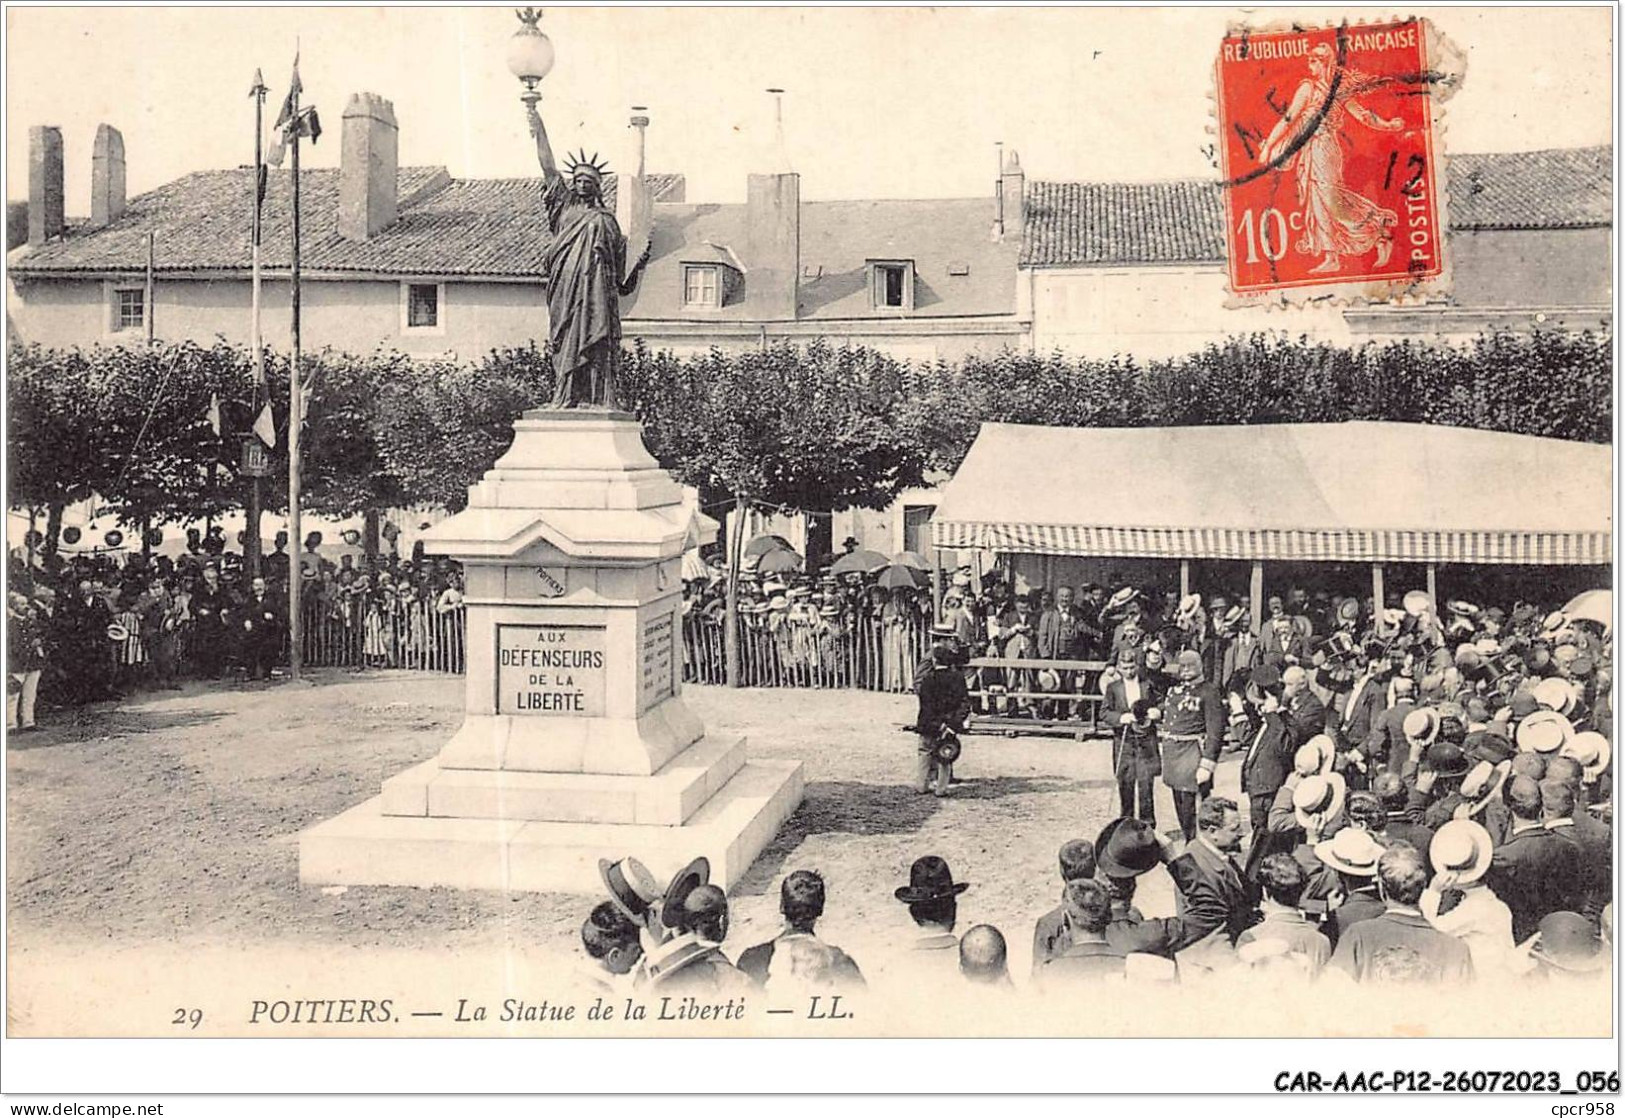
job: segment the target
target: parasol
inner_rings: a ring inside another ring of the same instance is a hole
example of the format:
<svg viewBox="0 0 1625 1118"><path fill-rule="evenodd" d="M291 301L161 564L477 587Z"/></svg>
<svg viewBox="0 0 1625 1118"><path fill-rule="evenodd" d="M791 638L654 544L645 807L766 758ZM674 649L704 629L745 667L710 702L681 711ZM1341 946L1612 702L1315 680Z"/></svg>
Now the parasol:
<svg viewBox="0 0 1625 1118"><path fill-rule="evenodd" d="M802 564L802 557L793 550L777 549L763 554L757 565L757 571L762 574L781 574L799 570Z"/></svg>
<svg viewBox="0 0 1625 1118"><path fill-rule="evenodd" d="M902 566L921 571L928 571L932 570L932 564L924 557L917 552L909 551L903 551L894 556L890 563L896 566Z"/></svg>
<svg viewBox="0 0 1625 1118"><path fill-rule="evenodd" d="M888 563L886 557L877 552L866 549L858 549L840 556L830 567L830 572L838 577L853 573L868 574L886 567Z"/></svg>
<svg viewBox="0 0 1625 1118"><path fill-rule="evenodd" d="M1605 630L1611 630L1613 615L1612 590L1600 589L1583 592L1567 603L1561 610L1569 620L1589 620L1604 626Z"/></svg>
<svg viewBox="0 0 1625 1118"><path fill-rule="evenodd" d="M883 588L890 589L901 587L920 589L928 582L923 573L912 568L893 564L885 568L880 574L876 583Z"/></svg>
<svg viewBox="0 0 1625 1118"><path fill-rule="evenodd" d="M777 550L793 550L792 545L780 535L758 535L746 543L741 553L743 558L758 557Z"/></svg>

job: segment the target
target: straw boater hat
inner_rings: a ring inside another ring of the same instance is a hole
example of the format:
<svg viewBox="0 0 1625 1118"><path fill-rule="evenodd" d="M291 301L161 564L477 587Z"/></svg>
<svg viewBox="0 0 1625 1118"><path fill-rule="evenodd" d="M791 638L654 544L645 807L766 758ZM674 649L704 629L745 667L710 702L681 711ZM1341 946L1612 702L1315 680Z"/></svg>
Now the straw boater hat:
<svg viewBox="0 0 1625 1118"><path fill-rule="evenodd" d="M1573 687L1566 681L1557 677L1549 677L1534 685L1533 694L1538 704L1551 710L1566 714L1574 707L1575 699Z"/></svg>
<svg viewBox="0 0 1625 1118"><path fill-rule="evenodd" d="M1451 614L1459 617L1470 618L1478 616L1481 610L1476 604L1463 600L1458 599L1447 601L1446 608Z"/></svg>
<svg viewBox="0 0 1625 1118"><path fill-rule="evenodd" d="M1478 880L1490 868L1494 843L1488 831L1476 821L1459 815L1439 828L1431 840L1427 855L1436 872L1453 874L1458 884L1466 884Z"/></svg>
<svg viewBox="0 0 1625 1118"><path fill-rule="evenodd" d="M1195 593L1183 596L1178 603L1177 616L1181 619L1193 619L1198 614L1202 607L1202 599L1200 595Z"/></svg>
<svg viewBox="0 0 1625 1118"><path fill-rule="evenodd" d="M1418 616L1433 609L1433 600L1427 592L1422 590L1411 590L1404 595L1402 602L1404 612L1412 616Z"/></svg>
<svg viewBox="0 0 1625 1118"><path fill-rule="evenodd" d="M1330 839L1316 843L1313 849L1316 856L1328 866L1340 872L1360 877L1373 877L1377 874L1378 861L1386 849L1373 838L1369 832L1355 827L1348 827L1341 830Z"/></svg>
<svg viewBox="0 0 1625 1118"><path fill-rule="evenodd" d="M1329 773L1304 778L1293 792L1292 798L1294 814L1297 821L1305 830L1319 831L1333 818L1341 812L1346 794L1346 783L1341 774Z"/></svg>
<svg viewBox="0 0 1625 1118"><path fill-rule="evenodd" d="M654 902L660 900L662 893L654 878L636 858L628 857L614 862L601 858L598 863L599 873L615 906L635 922L641 923Z"/></svg>
<svg viewBox="0 0 1625 1118"><path fill-rule="evenodd" d="M1594 731L1586 731L1575 735L1561 747L1561 754L1581 763L1583 770L1583 778L1587 783L1594 782L1608 766L1611 760L1611 745L1603 735Z"/></svg>
<svg viewBox="0 0 1625 1118"><path fill-rule="evenodd" d="M1550 710L1541 710L1524 719L1518 726L1516 741L1521 751L1550 754L1559 752L1574 736L1574 729L1568 719L1558 712Z"/></svg>
<svg viewBox="0 0 1625 1118"><path fill-rule="evenodd" d="M1110 610L1124 607L1137 596L1137 592L1132 586L1124 586L1112 594L1106 605L1106 609Z"/></svg>
<svg viewBox="0 0 1625 1118"><path fill-rule="evenodd" d="M1441 721L1438 711L1430 707L1419 707L1409 712L1402 721L1402 730L1407 741L1416 744L1429 745L1436 739Z"/></svg>
<svg viewBox="0 0 1625 1118"><path fill-rule="evenodd" d="M1331 772L1336 753L1334 740L1328 735L1320 734L1310 739L1298 748L1294 756L1294 770L1304 776L1324 775Z"/></svg>
<svg viewBox="0 0 1625 1118"><path fill-rule="evenodd" d="M1480 760L1463 779L1460 789L1464 802L1458 805L1453 814L1455 820L1467 820L1481 813L1493 797L1499 793L1511 769L1510 760L1493 764L1486 760Z"/></svg>

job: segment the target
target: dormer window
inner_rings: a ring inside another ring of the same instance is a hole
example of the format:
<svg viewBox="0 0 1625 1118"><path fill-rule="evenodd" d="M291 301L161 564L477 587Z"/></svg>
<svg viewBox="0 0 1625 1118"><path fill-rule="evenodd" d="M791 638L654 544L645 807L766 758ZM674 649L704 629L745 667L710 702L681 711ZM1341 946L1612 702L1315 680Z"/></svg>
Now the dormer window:
<svg viewBox="0 0 1625 1118"><path fill-rule="evenodd" d="M870 274L870 286L873 306L875 310L903 312L911 311L914 306L914 265L912 260L872 260L868 262Z"/></svg>
<svg viewBox="0 0 1625 1118"><path fill-rule="evenodd" d="M684 269L684 307L703 309L713 309L721 306L722 288L719 274L720 266L712 264L685 264Z"/></svg>

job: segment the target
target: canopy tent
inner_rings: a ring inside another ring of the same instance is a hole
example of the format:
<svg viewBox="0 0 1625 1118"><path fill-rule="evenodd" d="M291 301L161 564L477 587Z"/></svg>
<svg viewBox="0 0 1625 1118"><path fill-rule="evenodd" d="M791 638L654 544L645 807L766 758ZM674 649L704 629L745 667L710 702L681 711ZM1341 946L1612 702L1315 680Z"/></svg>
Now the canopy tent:
<svg viewBox="0 0 1625 1118"><path fill-rule="evenodd" d="M985 423L963 463L945 487L931 525L934 546L1035 554L1183 559L1580 565L1611 563L1612 449L1604 445L1441 426L1360 421L1347 423L1148 428L1073 428Z"/></svg>

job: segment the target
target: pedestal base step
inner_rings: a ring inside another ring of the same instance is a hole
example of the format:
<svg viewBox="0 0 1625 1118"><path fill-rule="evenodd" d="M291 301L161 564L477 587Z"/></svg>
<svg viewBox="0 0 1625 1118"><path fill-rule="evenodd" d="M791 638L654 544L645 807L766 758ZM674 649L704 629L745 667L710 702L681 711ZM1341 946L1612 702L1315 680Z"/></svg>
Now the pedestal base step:
<svg viewBox="0 0 1625 1118"><path fill-rule="evenodd" d="M690 746L652 776L639 777L607 774L523 772L442 767L441 758L433 758L384 781L381 810L384 815L557 822L677 826L689 820L738 773L745 760L745 738L706 738Z"/></svg>
<svg viewBox="0 0 1625 1118"><path fill-rule="evenodd" d="M800 803L804 791L801 762L756 759L747 762L682 826L385 815L381 795L299 834L300 879L303 884L395 885L589 894L602 892L597 859L635 856L663 881L701 854L710 860L712 881L727 890L738 881Z"/></svg>

